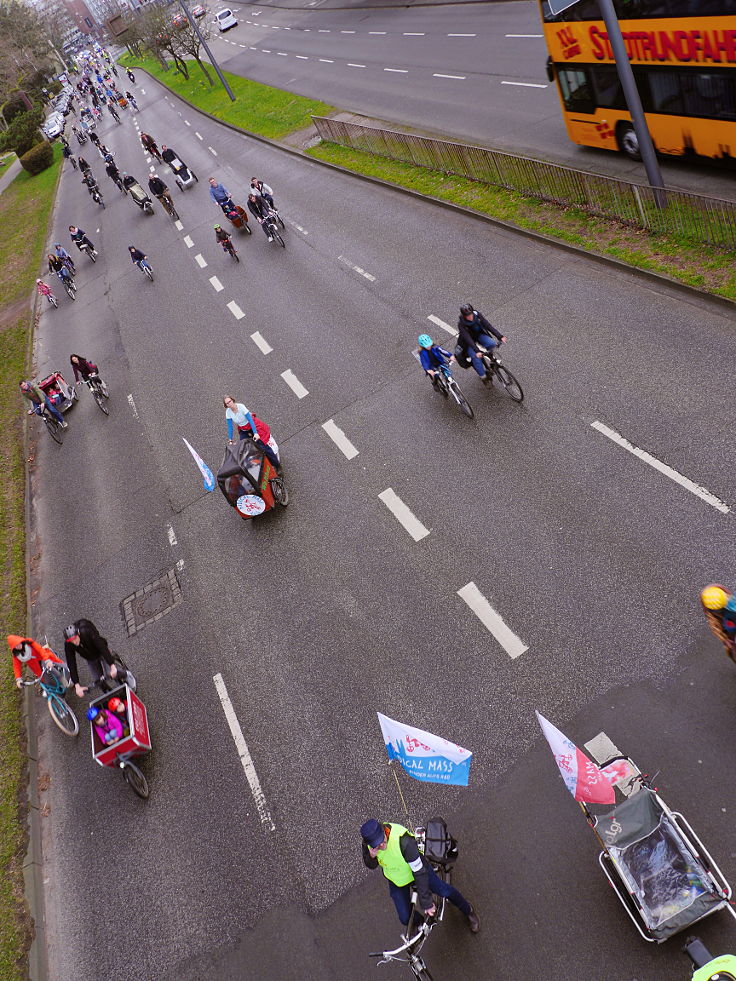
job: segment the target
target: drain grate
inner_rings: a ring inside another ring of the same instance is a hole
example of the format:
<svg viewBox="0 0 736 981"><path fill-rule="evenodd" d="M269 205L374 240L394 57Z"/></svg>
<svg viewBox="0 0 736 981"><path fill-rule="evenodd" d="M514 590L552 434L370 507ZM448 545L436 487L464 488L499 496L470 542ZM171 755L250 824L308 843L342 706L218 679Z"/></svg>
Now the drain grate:
<svg viewBox="0 0 736 981"><path fill-rule="evenodd" d="M182 602L182 593L175 569L169 569L157 579L124 599L120 605L128 635L132 636L148 625L159 620Z"/></svg>

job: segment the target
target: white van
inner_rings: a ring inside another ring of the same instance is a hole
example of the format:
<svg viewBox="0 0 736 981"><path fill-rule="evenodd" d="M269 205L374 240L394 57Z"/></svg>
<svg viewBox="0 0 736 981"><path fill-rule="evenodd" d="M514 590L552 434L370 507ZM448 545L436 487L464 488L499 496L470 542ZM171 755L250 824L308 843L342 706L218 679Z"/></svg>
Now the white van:
<svg viewBox="0 0 736 981"><path fill-rule="evenodd" d="M228 7L218 12L215 16L215 20L221 33L237 25L238 22L233 13Z"/></svg>

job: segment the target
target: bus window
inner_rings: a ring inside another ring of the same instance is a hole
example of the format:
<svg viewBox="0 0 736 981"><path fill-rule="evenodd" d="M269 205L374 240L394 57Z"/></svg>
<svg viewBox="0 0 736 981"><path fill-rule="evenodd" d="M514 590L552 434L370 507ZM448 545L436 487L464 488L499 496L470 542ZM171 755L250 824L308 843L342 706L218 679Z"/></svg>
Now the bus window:
<svg viewBox="0 0 736 981"><path fill-rule="evenodd" d="M558 77L564 103L566 110L571 111L591 114L595 112L595 106L586 72L567 68L558 68Z"/></svg>
<svg viewBox="0 0 736 981"><path fill-rule="evenodd" d="M707 74L683 72L682 83L685 107L685 111L688 115L718 119L736 120L736 85L733 79L721 73Z"/></svg>
<svg viewBox="0 0 736 981"><path fill-rule="evenodd" d="M596 93L598 106L609 109L626 110L626 105L616 65L601 65L592 67L592 75Z"/></svg>
<svg viewBox="0 0 736 981"><path fill-rule="evenodd" d="M645 101L644 107L646 111L671 115L681 115L685 112L680 83L680 73L674 71L658 70L648 72L649 99Z"/></svg>

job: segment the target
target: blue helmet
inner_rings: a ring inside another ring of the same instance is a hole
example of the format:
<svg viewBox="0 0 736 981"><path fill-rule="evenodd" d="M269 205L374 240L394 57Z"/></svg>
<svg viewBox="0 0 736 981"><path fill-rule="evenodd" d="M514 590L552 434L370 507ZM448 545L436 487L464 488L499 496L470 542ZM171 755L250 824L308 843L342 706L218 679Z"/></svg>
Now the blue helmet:
<svg viewBox="0 0 736 981"><path fill-rule="evenodd" d="M86 714L89 721L93 721L99 713L99 709L96 707L89 707Z"/></svg>
<svg viewBox="0 0 736 981"><path fill-rule="evenodd" d="M418 340L420 347L427 349L431 348L433 344L432 338L428 334L424 333L424 334L419 335Z"/></svg>

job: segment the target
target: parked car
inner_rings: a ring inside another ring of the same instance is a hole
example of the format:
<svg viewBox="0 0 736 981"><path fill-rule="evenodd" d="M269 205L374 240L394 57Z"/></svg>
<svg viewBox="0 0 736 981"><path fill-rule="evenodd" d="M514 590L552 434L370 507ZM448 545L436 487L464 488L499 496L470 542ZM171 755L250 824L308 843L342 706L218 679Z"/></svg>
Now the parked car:
<svg viewBox="0 0 736 981"><path fill-rule="evenodd" d="M191 9L193 17L198 19L204 16L206 12L205 8L202 4L198 4Z"/></svg>
<svg viewBox="0 0 736 981"><path fill-rule="evenodd" d="M59 112L55 112L50 114L43 127L43 132L50 140L58 136L63 132L65 120L63 115Z"/></svg>
<svg viewBox="0 0 736 981"><path fill-rule="evenodd" d="M220 32L223 32L237 25L238 22L231 9L225 8L217 13L214 18Z"/></svg>
<svg viewBox="0 0 736 981"><path fill-rule="evenodd" d="M174 27L179 28L184 27L188 22L186 16L183 14L177 14L173 19L172 23Z"/></svg>

